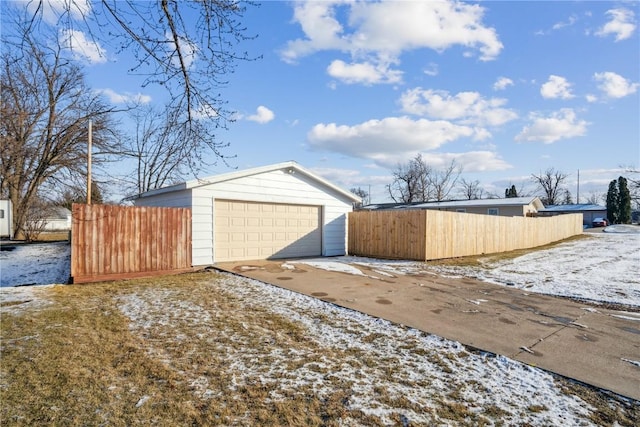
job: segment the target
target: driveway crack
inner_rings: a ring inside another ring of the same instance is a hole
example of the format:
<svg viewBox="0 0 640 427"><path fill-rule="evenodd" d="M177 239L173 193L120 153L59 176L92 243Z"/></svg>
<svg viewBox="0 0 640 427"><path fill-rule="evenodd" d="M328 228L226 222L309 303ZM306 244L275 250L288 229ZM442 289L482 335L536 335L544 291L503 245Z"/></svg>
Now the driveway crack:
<svg viewBox="0 0 640 427"><path fill-rule="evenodd" d="M589 328L585 325L578 322L588 313L583 313L574 320L566 322L559 322L563 325L547 335L537 339L533 344L526 346L520 346L519 351L510 356L514 358L520 355L524 352L535 355L538 354L534 349L538 344L542 342L564 330L571 327L575 327L585 329ZM559 316L554 316L539 312L535 312L535 314L556 319L557 320Z"/></svg>

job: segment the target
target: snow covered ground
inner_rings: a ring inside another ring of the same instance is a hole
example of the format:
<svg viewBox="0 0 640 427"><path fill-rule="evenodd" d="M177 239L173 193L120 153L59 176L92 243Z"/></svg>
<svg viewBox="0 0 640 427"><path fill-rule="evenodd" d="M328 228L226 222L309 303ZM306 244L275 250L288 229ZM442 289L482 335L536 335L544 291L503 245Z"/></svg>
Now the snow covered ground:
<svg viewBox="0 0 640 427"><path fill-rule="evenodd" d="M571 297L601 302L640 306L640 226L611 226L606 229L607 233L589 233L590 239L582 239L564 243L545 250L539 250L510 260L492 261L491 257L484 258L481 266L449 266L409 261L394 261L355 257L341 257L313 259L301 261L314 267L360 275L364 274L356 265L368 266L379 276L425 272L452 277L466 276L493 283L525 289L532 292ZM69 277L70 244L62 243L19 245L12 251L0 251L0 287L33 284L40 285L66 282Z"/></svg>
<svg viewBox="0 0 640 427"><path fill-rule="evenodd" d="M212 290L230 295L243 307L237 320L243 323L243 313L270 312L290 320L304 328L306 339L313 343L309 348L286 348L266 345L254 348L241 345L252 334L265 334L266 329L248 323L239 331L211 328L211 320L219 316L218 309L184 293L172 295L175 290L161 290L151 287L116 296L119 308L130 319L132 332L143 338L156 329L163 331L157 340L147 340L146 345L155 346L149 353L172 357L166 350L165 344L183 341L170 326L186 321L189 331L221 342L238 343L238 347L224 346L227 362L221 365L232 375L237 386L257 381L275 388L271 398L278 400L298 389L302 393L311 388L318 396L328 396L335 392L335 381L349 388L348 407L376 417L384 424L391 424L395 413L416 424L445 424L433 408L439 405L462 404L473 413L482 414L489 408L500 411L499 419L508 424L552 425L593 425L588 414L596 409L579 397L564 392L551 374L505 357L471 353L458 343L346 309L306 296L249 279L226 274L209 282ZM424 263L343 257L303 261L316 267L356 274L366 274L353 266L366 265L372 269L366 273L383 277L390 274L409 274L426 270L434 274L465 275L540 292L640 305L640 285L637 273L640 235L598 233L591 239L576 240L510 260L493 263L489 261L482 267L430 267ZM2 286L21 283L60 283L68 273L68 245L31 245L0 255ZM0 289L0 303L4 312L27 313L49 303L47 295L55 287L31 286ZM212 398L207 379L199 372L185 371L181 373L192 384L198 398ZM404 401L402 413L394 406L393 401Z"/></svg>
<svg viewBox="0 0 640 427"><path fill-rule="evenodd" d="M614 226L608 227L606 233L589 233L592 238L575 240L557 245L549 249L535 251L513 259L494 261L490 256L484 258L481 266L452 266L406 261L379 260L367 258L353 257L323 258L299 261L317 268L359 275L365 274L354 266L360 265L370 267L377 276L425 273L424 272L450 277L458 277L465 276L497 284L525 289L531 292L570 297L598 302L640 306L640 233L626 231L629 227ZM640 231L639 227L632 226L631 231Z"/></svg>
<svg viewBox="0 0 640 427"><path fill-rule="evenodd" d="M0 287L28 285L62 284L68 281L70 274L70 244L65 242L26 244L21 243L14 245L15 249L0 251Z"/></svg>
<svg viewBox="0 0 640 427"><path fill-rule="evenodd" d="M470 353L459 343L336 306L307 296L250 279L224 274L223 279L210 283L219 292L229 294L241 304L245 312L257 313L270 312L291 320L303 327L305 340L314 343L300 348L284 348L272 345L265 329L246 323L240 332L223 328L213 331L205 327L217 315L216 308L170 303L171 296L152 288L120 299L120 308L132 321L131 329L141 337L149 336L156 325L187 321L192 329L219 343L242 343L255 334L262 334L263 345L258 348L222 344L228 361L221 364L233 378L237 387L257 382L272 390L271 395L276 401L311 388L314 394L326 399L336 392L335 381L349 389L347 408L380 418L381 425L394 425L392 414L402 414L408 425L449 425L432 409L441 402L464 405L469 412L482 415L491 408L500 411L499 420L507 424L544 425L592 425L587 415L595 409L577 396L565 394L550 374L505 357ZM188 378L202 396L211 396L206 377ZM148 341L159 346L152 353L167 354L162 342L166 339L176 342L180 340L178 335ZM393 402L408 402L401 411Z"/></svg>

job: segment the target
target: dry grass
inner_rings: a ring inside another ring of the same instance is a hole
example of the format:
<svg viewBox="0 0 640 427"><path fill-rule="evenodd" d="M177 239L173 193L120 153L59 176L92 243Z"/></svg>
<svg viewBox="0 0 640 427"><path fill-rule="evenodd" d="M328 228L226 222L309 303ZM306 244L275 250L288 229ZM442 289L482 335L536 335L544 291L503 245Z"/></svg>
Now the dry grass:
<svg viewBox="0 0 640 427"><path fill-rule="evenodd" d="M44 231L37 235L37 238L33 241L40 242L66 241L70 241L70 231ZM16 237L16 240L20 240L20 241L25 239L23 234L19 233Z"/></svg>
<svg viewBox="0 0 640 427"><path fill-rule="evenodd" d="M491 394L483 383L458 379L471 355L462 348L428 349L417 335L395 343L392 335L358 329L357 322L341 323L332 312L315 311L298 318L277 313L266 299L249 286L228 292L228 283L212 272L114 283L52 287L46 293L49 304L9 302L2 305L0 387L1 425L190 425L332 426L343 425L425 425L454 423L458 425L501 425L503 419L519 412L472 400L469 396ZM574 385L566 392L572 395L586 394L604 416L590 421L606 424L632 425L640 419L637 408ZM521 405L521 412L544 416L545 405ZM332 328L343 328L346 339L342 341L325 332ZM411 396L413 392L426 394L424 400Z"/></svg>
<svg viewBox="0 0 640 427"><path fill-rule="evenodd" d="M427 264L435 266L439 265L448 266L472 266L470 267L481 266L488 262L496 262L506 260L510 260L530 253L552 248L560 244L583 239L591 239L594 237L587 234L579 234L560 241L550 243L542 246L505 252L494 254L486 254L463 257L428 261Z"/></svg>
<svg viewBox="0 0 640 427"><path fill-rule="evenodd" d="M131 332L129 320L118 307L120 298L142 292L168 293L177 307L184 301L197 300L202 304L216 307L218 315L206 321L206 328L212 330L252 331L242 345L258 350L267 343L284 348L296 347L305 340L300 326L276 316L254 317L250 324L233 316L244 308L234 299L211 293L201 275L188 275L179 277L93 285L56 287L52 305L28 315L2 313L2 370L0 393L2 425L132 425L143 424L186 425L334 425L345 410L338 393L325 399L312 395L292 395L279 402L270 398L275 386L256 382L236 385L226 369L225 348L238 344L214 339L187 318L177 319L166 313L170 324L154 325L142 338ZM11 302L3 307L17 307L19 303ZM169 335L183 339L169 340ZM255 362L269 364L269 359Z"/></svg>

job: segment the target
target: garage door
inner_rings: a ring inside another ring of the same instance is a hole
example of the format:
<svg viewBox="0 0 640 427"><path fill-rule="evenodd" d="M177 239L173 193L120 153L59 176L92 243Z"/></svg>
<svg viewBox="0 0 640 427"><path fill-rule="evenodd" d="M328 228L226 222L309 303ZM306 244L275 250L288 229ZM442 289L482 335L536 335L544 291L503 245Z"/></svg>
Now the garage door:
<svg viewBox="0 0 640 427"><path fill-rule="evenodd" d="M321 208L317 206L262 203L226 200L216 200L214 215L215 249L215 262L276 258L283 258L321 255L322 242L321 235Z"/></svg>

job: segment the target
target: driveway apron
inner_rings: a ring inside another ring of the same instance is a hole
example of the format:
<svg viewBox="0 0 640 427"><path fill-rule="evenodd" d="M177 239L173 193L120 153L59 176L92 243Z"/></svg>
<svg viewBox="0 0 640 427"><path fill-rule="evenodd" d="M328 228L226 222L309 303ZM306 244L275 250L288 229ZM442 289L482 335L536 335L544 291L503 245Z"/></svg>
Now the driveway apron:
<svg viewBox="0 0 640 427"><path fill-rule="evenodd" d="M381 275L361 265L352 265L364 274L360 275L318 269L302 263L287 262L296 269L283 268L284 260L270 261L259 260L216 264L217 268L321 299L328 302L440 336L485 351L505 356L640 401L640 313L622 312L584 304L563 298L531 293L519 289L496 285L467 278L451 278L439 276L426 271L408 275Z"/></svg>

